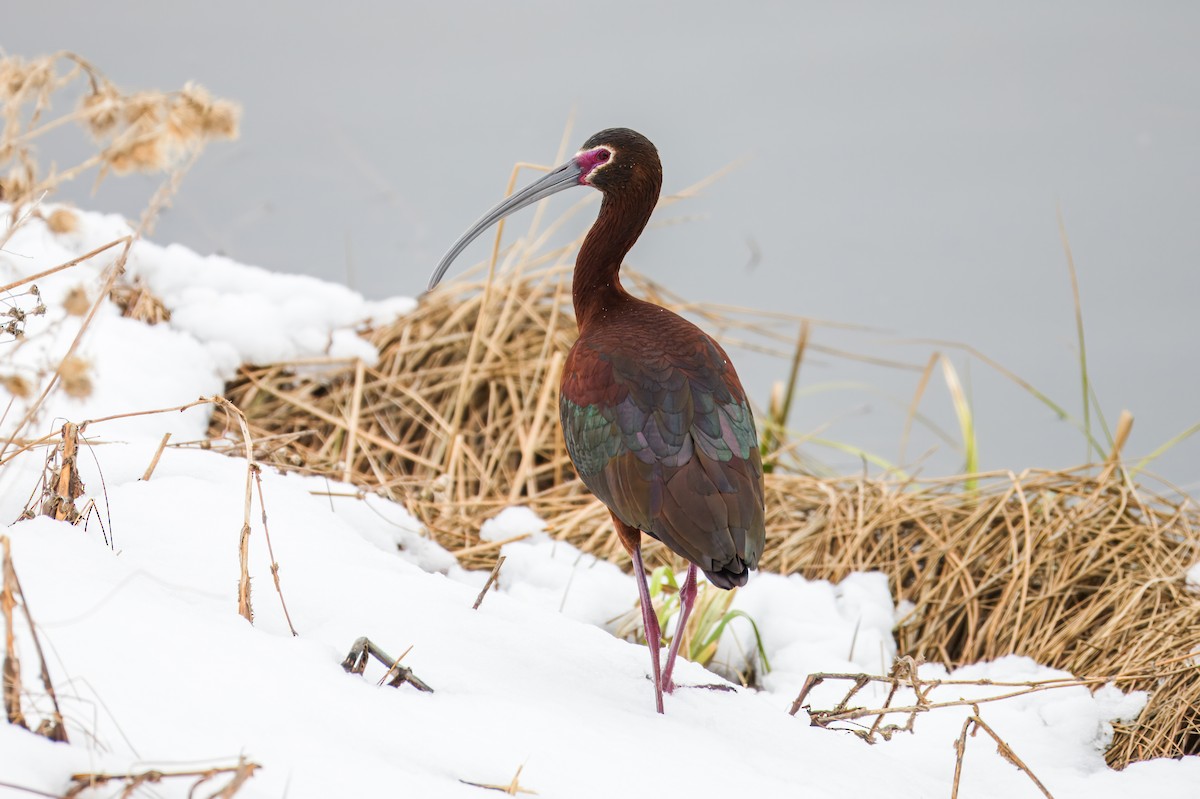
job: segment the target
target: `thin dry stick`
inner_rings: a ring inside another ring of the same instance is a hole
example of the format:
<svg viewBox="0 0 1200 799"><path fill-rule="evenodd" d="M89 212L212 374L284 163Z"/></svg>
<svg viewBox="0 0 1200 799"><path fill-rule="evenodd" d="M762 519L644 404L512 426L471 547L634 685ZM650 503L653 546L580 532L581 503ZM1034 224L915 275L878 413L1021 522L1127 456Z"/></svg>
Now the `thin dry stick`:
<svg viewBox="0 0 1200 799"><path fill-rule="evenodd" d="M181 778L195 778L199 781L194 785L192 791L201 784L223 774L233 774L233 780L211 797L232 797L260 766L241 757L236 765L210 768L169 771L153 769L143 771L120 774L104 773L76 773L71 775L72 786L65 795L63 799L72 799L86 790L93 789L112 781L120 781L126 783L121 797L129 797L134 789L149 784L157 784L164 779Z"/></svg>
<svg viewBox="0 0 1200 799"><path fill-rule="evenodd" d="M41 681L53 705L53 715L49 722L39 726L39 733L52 740L62 742L68 742L67 731L50 675L35 623L32 617L27 598L22 589L13 564L10 541L7 536L0 536L0 546L3 550L3 593L0 602L4 607L4 614L7 625L5 675L5 693L7 701L8 689L7 679L9 675L8 662L12 645L12 605L19 594L22 612L25 617L39 660L39 669ZM20 691L19 680L15 686L15 690ZM11 654L15 665L15 653ZM18 669L14 676L20 676Z"/></svg>
<svg viewBox="0 0 1200 799"><path fill-rule="evenodd" d="M51 392L57 385L64 366L73 355L81 342L97 311L106 300L123 268L134 239L130 238L125 240L123 249L115 261L107 268L105 283L81 324L80 328L39 396L28 409L9 437L0 446L0 460L13 442L33 419Z"/></svg>
<svg viewBox="0 0 1200 799"><path fill-rule="evenodd" d="M1056 678L1038 681L1010 682L986 680L939 680L925 681L914 677L910 684L918 696L919 702L913 705L897 706L887 705L876 708L848 707L849 700L868 683L879 682L895 685L900 679L895 676L885 677L860 673L816 673L809 676L789 711L792 716L804 706L804 701L813 688L828 679L847 680L853 682L845 697L831 710L808 710L813 725L823 727L838 721L848 721L881 714L919 713L954 707L972 707L990 702L1002 701L1048 690L1077 687L1090 687L1152 677L1160 679L1179 670L1166 670L1155 673L1147 672L1076 678ZM975 686L1019 689L991 696L934 702L928 701L928 693L942 686Z"/></svg>
<svg viewBox="0 0 1200 799"><path fill-rule="evenodd" d="M499 540L483 542L479 544L472 546L452 551L455 556L458 557L499 548L507 544L525 539L530 537L531 533L523 533Z"/></svg>
<svg viewBox="0 0 1200 799"><path fill-rule="evenodd" d="M381 688L388 680L393 678L397 673L401 665L401 661L412 651L414 645L409 645L388 669L376 684Z"/></svg>
<svg viewBox="0 0 1200 799"><path fill-rule="evenodd" d="M238 421L241 427L247 467L243 523L239 536L239 562L238 613L253 625L253 612L251 602L251 588L248 564L248 550L251 531L250 519L253 494L253 472L255 464L253 453L252 441L244 415L230 402L222 397L213 397L213 402L230 412Z"/></svg>
<svg viewBox="0 0 1200 799"><path fill-rule="evenodd" d="M1001 739L999 735L976 714L970 717L968 721L973 722L975 726L988 734L997 743L999 754L1027 775L1047 799L1055 799L1045 786L1032 771L1007 743ZM956 775L958 770L956 767Z"/></svg>
<svg viewBox="0 0 1200 799"><path fill-rule="evenodd" d="M358 358L355 365L355 373L350 415L348 425L347 442L344 456L345 462L345 467L343 471L342 481L348 483L352 481L354 460L359 426L365 368L364 362Z"/></svg>
<svg viewBox="0 0 1200 799"><path fill-rule="evenodd" d="M126 236L110 242L62 264L32 275L25 277L6 285L0 287L0 293L5 293L21 286L75 266L113 247L128 241L130 237Z"/></svg>
<svg viewBox="0 0 1200 799"><path fill-rule="evenodd" d="M520 785L519 780L524 764L518 767L514 776L508 784L491 784L474 782L460 779L460 783L472 786L500 792L512 796L516 796L521 794L537 795L536 791L524 787Z"/></svg>
<svg viewBox="0 0 1200 799"><path fill-rule="evenodd" d="M10 544L7 536L0 536L0 543L3 547L4 554L2 582L0 589L0 610L5 622L5 655L3 665L3 699L8 722L29 729L21 707L21 690L20 663L15 650L15 630L13 611L16 605L17 590L14 582L9 575L9 566L11 559Z"/></svg>
<svg viewBox="0 0 1200 799"><path fill-rule="evenodd" d="M261 468L256 464L251 464L257 488L261 512L261 519L271 564L270 568L276 590L280 598L284 615L290 630L293 636L299 636L292 623L281 588L279 574L279 565L274 556L267 520L267 516L261 480Z"/></svg>
<svg viewBox="0 0 1200 799"><path fill-rule="evenodd" d="M49 793L40 790L18 785L8 782L0 781L0 788L4 788L18 791L35 796L46 797L49 799L62 799L62 795L57 793Z"/></svg>
<svg viewBox="0 0 1200 799"><path fill-rule="evenodd" d="M964 722L960 733L955 742L954 747L956 753L955 768L952 783L950 799L957 799L961 777L966 745L966 739L974 717L968 717Z"/></svg>
<svg viewBox="0 0 1200 799"><path fill-rule="evenodd" d="M150 463L144 473L141 479L147 482L151 477L161 457L172 434L167 431L163 436Z"/></svg>
<svg viewBox="0 0 1200 799"><path fill-rule="evenodd" d="M478 595L473 605L473 610L477 610L480 606L487 592L496 581L501 567L505 560L505 556L501 555L497 560L487 580Z"/></svg>
<svg viewBox="0 0 1200 799"><path fill-rule="evenodd" d="M346 673L363 674L369 659L373 657L388 667L388 674L396 674L388 684L394 688L407 682L419 691L433 693L433 689L416 676L411 669L400 665L400 659L393 659L367 637L363 636L355 640L341 665ZM412 649L410 645L405 654Z"/></svg>

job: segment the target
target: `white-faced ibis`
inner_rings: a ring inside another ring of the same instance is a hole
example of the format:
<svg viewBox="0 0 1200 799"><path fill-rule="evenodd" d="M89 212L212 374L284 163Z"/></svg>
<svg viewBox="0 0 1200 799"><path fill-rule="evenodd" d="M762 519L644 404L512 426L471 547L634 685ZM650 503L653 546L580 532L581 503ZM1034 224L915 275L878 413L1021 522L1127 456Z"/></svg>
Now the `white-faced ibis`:
<svg viewBox="0 0 1200 799"><path fill-rule="evenodd" d="M580 334L565 363L560 396L560 418L569 455L585 485L609 508L620 540L630 554L635 570L647 640L650 646L657 712L663 712L663 692L673 692L672 671L685 625L695 599L697 566L723 590L743 585L760 559L765 540L763 475L753 417L734 367L721 346L696 326L668 310L630 295L619 282L620 263L645 228L659 197L663 175L657 150L647 138L629 129L615 128L593 135L573 158L493 208L454 244L433 273L428 288L434 289L452 262L469 243L503 216L572 186L591 186L603 192L601 211L579 250L573 276L573 301ZM657 539L690 563L682 589L680 619L665 666L660 671L660 629L651 601L639 544L642 531Z"/></svg>

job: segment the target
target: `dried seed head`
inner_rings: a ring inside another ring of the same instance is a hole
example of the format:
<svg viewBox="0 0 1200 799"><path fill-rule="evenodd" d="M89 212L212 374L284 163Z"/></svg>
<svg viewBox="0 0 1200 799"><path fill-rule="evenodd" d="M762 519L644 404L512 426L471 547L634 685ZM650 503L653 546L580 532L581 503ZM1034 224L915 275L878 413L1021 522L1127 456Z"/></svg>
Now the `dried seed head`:
<svg viewBox="0 0 1200 799"><path fill-rule="evenodd" d="M181 143L189 143L198 137L202 129L202 118L206 108L199 104L185 94L180 94L173 99L168 111L167 123L168 135Z"/></svg>
<svg viewBox="0 0 1200 799"><path fill-rule="evenodd" d="M0 199L10 203L15 203L29 194L32 184L28 170L20 167L13 167L6 176L0 178Z"/></svg>
<svg viewBox="0 0 1200 799"><path fill-rule="evenodd" d="M33 387L29 380L22 376L14 374L9 375L0 376L0 384L9 394L20 399L27 399L31 397L33 393Z"/></svg>
<svg viewBox="0 0 1200 799"><path fill-rule="evenodd" d="M67 395L76 398L85 398L91 395L93 391L93 383L89 373L90 365L87 361L77 356L71 356L66 357L58 370L63 388Z"/></svg>
<svg viewBox="0 0 1200 799"><path fill-rule="evenodd" d="M121 109L121 114L126 124L132 127L142 126L144 130L150 130L162 122L164 114L164 106L163 95L151 92L142 92L130 96L125 99Z"/></svg>
<svg viewBox="0 0 1200 799"><path fill-rule="evenodd" d="M219 100L213 103L204 119L204 131L214 137L230 139L236 139L239 134L239 127L241 110L237 104L227 100Z"/></svg>
<svg viewBox="0 0 1200 799"><path fill-rule="evenodd" d="M158 297L151 292L143 280L139 277L130 282L122 281L112 289L110 297L120 309L123 317L130 318L152 325L171 320L171 312Z"/></svg>
<svg viewBox="0 0 1200 799"><path fill-rule="evenodd" d="M202 86L190 81L174 98L171 105L169 121L173 135L183 141L189 141L198 136L232 139L237 137L240 109L236 104L225 100L217 100Z"/></svg>
<svg viewBox="0 0 1200 799"><path fill-rule="evenodd" d="M86 291L82 285L77 285L70 290L64 301L64 307L68 314L72 316L82 316L90 310L91 302Z"/></svg>
<svg viewBox="0 0 1200 799"><path fill-rule="evenodd" d="M86 125L94 137L100 137L111 131L118 121L119 115L119 94L111 84L104 83L95 92L85 96L81 101L80 106L81 111L85 114L84 119Z"/></svg>
<svg viewBox="0 0 1200 799"><path fill-rule="evenodd" d="M22 91L37 92L53 88L55 74L52 56L30 61L26 73Z"/></svg>
<svg viewBox="0 0 1200 799"><path fill-rule="evenodd" d="M68 234L76 232L79 226L79 219L77 214L73 210L63 207L59 207L52 212L46 220L48 228L55 234Z"/></svg>
<svg viewBox="0 0 1200 799"><path fill-rule="evenodd" d="M16 55L0 59L0 100L7 100L15 97L22 92L32 65L26 65L23 59Z"/></svg>
<svg viewBox="0 0 1200 799"><path fill-rule="evenodd" d="M105 153L106 162L117 175L127 174L136 170L147 171L161 170L168 165L168 158L161 137L151 136L146 138L135 140L129 144L111 149Z"/></svg>

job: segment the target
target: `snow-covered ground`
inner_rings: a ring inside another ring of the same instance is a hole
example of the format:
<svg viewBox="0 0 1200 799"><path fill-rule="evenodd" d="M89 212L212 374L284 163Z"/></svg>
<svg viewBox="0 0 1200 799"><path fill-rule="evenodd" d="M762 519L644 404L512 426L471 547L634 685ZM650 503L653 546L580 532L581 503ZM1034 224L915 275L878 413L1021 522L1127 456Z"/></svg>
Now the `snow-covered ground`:
<svg viewBox="0 0 1200 799"><path fill-rule="evenodd" d="M914 731L870 746L849 733L819 729L786 712L810 671L885 671L896 653L891 631L896 613L881 574L855 574L838 585L760 573L734 602L757 620L772 667L762 691L682 689L666 699L666 716L654 714L646 648L615 638L606 628L637 601L635 586L622 572L547 536L532 512L511 508L489 524L485 537L531 536L503 547L507 559L496 589L476 611L471 606L487 575L460 569L401 507L322 479L266 472L262 484L282 589L299 637L291 636L275 593L256 499L251 545L255 625L237 615L238 546L246 484L246 462L204 450L167 448L149 480L141 480L165 431L184 441L204 437L209 410L201 408L111 421L90 426L78 466L97 511L84 527L38 518L4 527L69 726L71 744L57 744L10 724L0 724L0 782L57 796L67 791L72 772L194 768L234 763L241 754L263 767L237 794L244 797L484 797L498 794L466 783L508 785L520 767L519 784L543 798L746 795L757 797L950 797L957 738L969 709L949 709L919 716ZM181 247L138 243L128 264L172 310L171 323L150 326L120 317L114 305L101 308L79 352L91 364L92 394L77 400L58 392L31 435L43 435L70 421L182 404L218 392L237 364L328 355L374 357L353 332L358 323L403 312L412 302L369 303L346 288L197 255ZM1145 697L1071 687L981 706L981 714L1056 797L1200 796L1200 758L1146 762L1115 773L1102 760L1111 720L1135 715ZM49 311L27 322L25 343L0 342L0 379L52 366L78 331L81 318L64 313L63 298L80 284L93 293L115 250L38 283ZM58 264L129 231L119 218L83 213L78 232L56 236L38 219L26 224L0 252L0 284ZM960 797L1033 797L1041 793L982 733L967 742ZM435 691L376 686L383 668L372 664L364 679L339 667L352 641L365 634L397 656ZM33 451L0 468L0 520L16 520L38 483L46 452ZM1029 681L1059 674L1026 659L1009 658L958 670L954 677ZM33 643L17 616L26 710L35 723L45 706ZM143 789L145 795L186 796L192 781L166 781ZM733 624L742 644L725 641L717 659L736 660L748 649L748 630ZM686 662L676 676L686 686L715 682L714 675ZM809 697L814 707L832 707L845 687L826 684ZM25 406L17 399L2 423L10 431ZM119 796L116 782L83 796ZM0 796L30 796L25 790L0 786ZM935 678L946 670L929 663L921 675ZM882 700L868 688L862 702Z"/></svg>

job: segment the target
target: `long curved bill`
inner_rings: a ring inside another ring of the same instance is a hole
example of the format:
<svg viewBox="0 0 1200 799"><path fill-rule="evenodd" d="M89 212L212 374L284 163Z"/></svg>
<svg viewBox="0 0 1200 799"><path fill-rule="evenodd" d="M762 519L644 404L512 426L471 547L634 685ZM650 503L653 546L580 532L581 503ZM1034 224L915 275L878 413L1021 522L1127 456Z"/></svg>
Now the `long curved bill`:
<svg viewBox="0 0 1200 799"><path fill-rule="evenodd" d="M441 260L431 276L427 290L432 290L439 283L454 260L472 241L501 219L518 210L565 189L578 185L582 170L576 160L572 159L551 171L539 179L509 197L489 211L458 239Z"/></svg>

